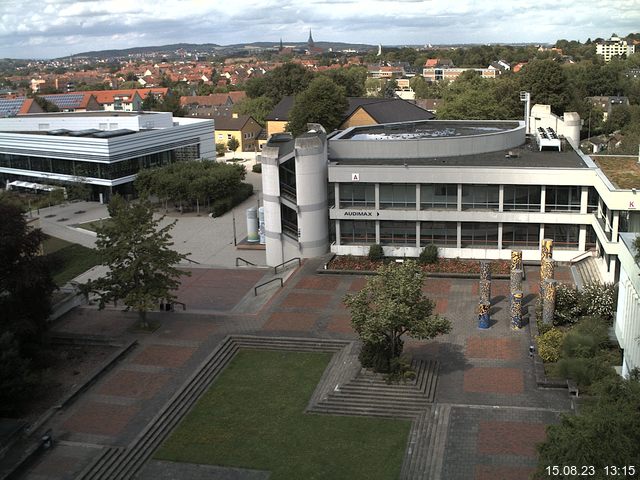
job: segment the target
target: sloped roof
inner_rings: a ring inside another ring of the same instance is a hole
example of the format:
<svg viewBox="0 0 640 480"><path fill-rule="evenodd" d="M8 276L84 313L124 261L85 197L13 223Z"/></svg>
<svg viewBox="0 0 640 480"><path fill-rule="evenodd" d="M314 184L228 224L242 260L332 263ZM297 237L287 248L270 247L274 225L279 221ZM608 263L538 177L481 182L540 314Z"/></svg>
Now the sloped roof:
<svg viewBox="0 0 640 480"><path fill-rule="evenodd" d="M40 95L41 97L54 104L59 108L63 110L66 109L72 109L87 108L92 97L95 98L91 93L85 92L70 92L72 93Z"/></svg>
<svg viewBox="0 0 640 480"><path fill-rule="evenodd" d="M349 118L357 109L361 107L373 118L379 123L385 123L401 121L430 120L436 117L433 114L411 103L404 100L395 98L391 99L364 97L348 97L348 107L343 118L343 121ZM294 96L285 96L274 108L269 115L266 116L266 120L273 121L289 121L289 113L293 106L294 100Z"/></svg>
<svg viewBox="0 0 640 480"><path fill-rule="evenodd" d="M233 130L240 131L252 117L248 115L238 115L237 119L233 117L220 116L215 118L215 130Z"/></svg>
<svg viewBox="0 0 640 480"><path fill-rule="evenodd" d="M119 90L104 90L88 91L84 92L92 94L101 105L106 104L110 104L115 102L115 97L127 97L127 101L121 98L120 101L123 103L131 103L133 100L138 90L136 89L123 89Z"/></svg>

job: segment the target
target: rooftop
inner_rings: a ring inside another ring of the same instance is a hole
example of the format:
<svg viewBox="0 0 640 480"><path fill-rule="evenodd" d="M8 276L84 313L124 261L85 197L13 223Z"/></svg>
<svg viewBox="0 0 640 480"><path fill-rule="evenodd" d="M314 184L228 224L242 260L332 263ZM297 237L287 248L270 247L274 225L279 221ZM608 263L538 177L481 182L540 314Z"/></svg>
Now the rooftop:
<svg viewBox="0 0 640 480"><path fill-rule="evenodd" d="M402 123L356 127L342 134L339 139L364 140L403 140L428 138L471 136L492 133L504 132L518 127L518 122L457 122L435 121L421 121L423 122Z"/></svg>
<svg viewBox="0 0 640 480"><path fill-rule="evenodd" d="M614 185L618 189L630 189L635 188L640 189L640 165L637 157L624 157L610 156L590 155L598 166Z"/></svg>

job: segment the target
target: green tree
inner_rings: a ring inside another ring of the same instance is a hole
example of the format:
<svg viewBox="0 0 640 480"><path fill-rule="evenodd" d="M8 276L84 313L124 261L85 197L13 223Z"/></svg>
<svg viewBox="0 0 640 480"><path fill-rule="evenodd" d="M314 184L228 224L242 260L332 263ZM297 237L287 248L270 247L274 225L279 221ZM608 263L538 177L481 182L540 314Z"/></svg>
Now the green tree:
<svg viewBox="0 0 640 480"><path fill-rule="evenodd" d="M173 244L170 233L176 221L163 227L159 226L163 219L153 219L153 210L148 202L128 203L118 196L114 196L108 207L111 219L98 228L96 245L103 264L110 269L105 276L88 282L84 287L85 291L99 295L99 307L103 309L107 302L122 300L128 308L138 313L141 327L148 328L146 314L163 300L169 301L177 299L173 292L180 286L180 276L190 273L175 267L180 262L189 256L175 252L170 248Z"/></svg>
<svg viewBox="0 0 640 480"><path fill-rule="evenodd" d="M55 288L46 259L40 255L41 243L45 237L41 230L29 227L20 207L1 197L0 202L0 333L9 332L13 333L23 352L28 356L34 356L42 342L42 335L46 329L46 322L51 308L50 297Z"/></svg>
<svg viewBox="0 0 640 480"><path fill-rule="evenodd" d="M503 111L498 100L495 95L494 90L496 86L493 80L483 79L475 71L466 71L459 78L447 86L443 95L443 105L438 108L437 115L439 119L501 119Z"/></svg>
<svg viewBox="0 0 640 480"><path fill-rule="evenodd" d="M266 124L265 118L273 109L274 105L272 100L268 97L264 96L260 96L255 98L247 98L235 104L233 108L234 112L245 115L249 115L253 118L262 126Z"/></svg>
<svg viewBox="0 0 640 480"><path fill-rule="evenodd" d="M415 261L405 261L402 265L390 264L379 268L376 276L370 278L363 289L355 294L350 294L345 297L344 302L350 310L352 324L366 348L374 346L385 356L387 370L391 367L392 361L402 354L402 336L407 334L416 339L430 339L450 331L452 326L449 321L434 313L435 303L423 295L422 288L426 275Z"/></svg>
<svg viewBox="0 0 640 480"><path fill-rule="evenodd" d="M296 136L306 131L307 123L311 122L321 124L329 133L337 128L342 121L348 106L344 88L337 85L325 76L320 76L312 81L307 89L296 96L293 107L290 113L290 119L287 130L292 132Z"/></svg>
<svg viewBox="0 0 640 480"><path fill-rule="evenodd" d="M365 95L365 83L367 76L367 69L363 66L350 66L352 67L327 70L320 74L327 76L336 84L345 88L345 92L348 97L360 97Z"/></svg>
<svg viewBox="0 0 640 480"><path fill-rule="evenodd" d="M25 402L33 396L34 392L38 385L39 377L32 369L30 360L22 355L20 346L13 333L9 332L0 333L0 416L12 416L19 413Z"/></svg>
<svg viewBox="0 0 640 480"><path fill-rule="evenodd" d="M295 95L305 90L315 75L300 64L286 63L278 67L261 77L252 78L246 82L245 87L247 94L250 98L256 98L260 96L265 96L271 99L274 105L278 103L284 96Z"/></svg>
<svg viewBox="0 0 640 480"><path fill-rule="evenodd" d="M234 152L238 149L240 145L238 140L234 137L232 137L227 143L227 145L230 151Z"/></svg>
<svg viewBox="0 0 640 480"><path fill-rule="evenodd" d="M563 114L570 101L570 94L568 78L563 69L563 67L553 60L548 59L546 60L533 60L523 67L521 80L523 89L530 92L532 104L548 104L556 114Z"/></svg>
<svg viewBox="0 0 640 480"><path fill-rule="evenodd" d="M594 466L596 474L588 478L601 479L613 478L605 474L604 466L635 466L635 473L626 476L632 477L638 474L638 466L640 462L640 417L640 383L634 379L626 380L613 375L593 386L596 398L590 402L584 403L579 414L563 414L560 424L547 427L547 440L538 446L539 458L535 479L549 479L547 468L554 465L577 465ZM552 478L564 479L575 478L575 476L561 474Z"/></svg>
<svg viewBox="0 0 640 480"><path fill-rule="evenodd" d="M34 102L43 109L44 112L56 112L60 111L58 106L54 103L50 101L43 97L38 96L34 96Z"/></svg>

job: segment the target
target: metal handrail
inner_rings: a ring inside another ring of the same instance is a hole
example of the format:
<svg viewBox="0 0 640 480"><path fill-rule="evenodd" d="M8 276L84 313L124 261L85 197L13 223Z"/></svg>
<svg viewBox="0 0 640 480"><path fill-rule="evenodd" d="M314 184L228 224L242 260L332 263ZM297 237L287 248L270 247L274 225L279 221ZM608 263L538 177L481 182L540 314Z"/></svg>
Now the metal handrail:
<svg viewBox="0 0 640 480"><path fill-rule="evenodd" d="M282 267L291 262L297 260L300 267L301 263L301 258L299 257L294 257L274 267L274 274L277 274L277 269L280 267Z"/></svg>
<svg viewBox="0 0 640 480"><path fill-rule="evenodd" d="M235 262L235 266L237 267L239 266L238 262L241 261L242 261L247 265L257 266L257 265L241 257L236 257Z"/></svg>
<svg viewBox="0 0 640 480"><path fill-rule="evenodd" d="M196 264L200 264L202 263L193 260L186 257L183 259L185 260L192 263Z"/></svg>
<svg viewBox="0 0 640 480"><path fill-rule="evenodd" d="M280 288L284 287L283 286L283 279L279 277L277 277L254 287L254 296L257 296L257 289L261 287L269 284L275 281L280 281Z"/></svg>

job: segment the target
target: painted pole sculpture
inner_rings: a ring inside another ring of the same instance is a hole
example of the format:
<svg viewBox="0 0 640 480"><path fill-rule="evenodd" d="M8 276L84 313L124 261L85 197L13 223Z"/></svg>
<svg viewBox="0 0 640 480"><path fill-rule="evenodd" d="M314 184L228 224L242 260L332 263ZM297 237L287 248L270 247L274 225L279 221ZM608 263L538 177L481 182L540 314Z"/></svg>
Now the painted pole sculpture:
<svg viewBox="0 0 640 480"><path fill-rule="evenodd" d="M542 320L545 325L552 325L555 311L555 305L557 284L554 280L555 263L552 258L553 246L553 239L544 239L542 243L541 253L540 282L540 294L543 310Z"/></svg>
<svg viewBox="0 0 640 480"><path fill-rule="evenodd" d="M554 317L556 301L557 283L554 279L549 279L545 281L543 303L543 323L546 325L552 325Z"/></svg>
<svg viewBox="0 0 640 480"><path fill-rule="evenodd" d="M511 253L510 285L510 307L511 327L514 329L522 329L522 300L523 296L522 291L523 290L522 285L524 273L522 259L522 251L514 250Z"/></svg>
<svg viewBox="0 0 640 480"><path fill-rule="evenodd" d="M518 330L522 328L522 307L523 291L512 291L511 294L511 308L510 312L511 316L511 325L512 329Z"/></svg>
<svg viewBox="0 0 640 480"><path fill-rule="evenodd" d="M484 329L489 328L490 324L490 318L489 314L491 302L491 262L484 261L480 263L479 299L478 308L478 327Z"/></svg>

